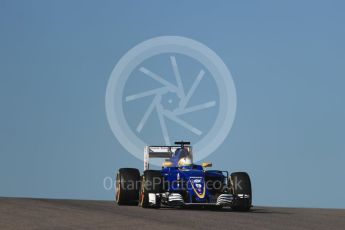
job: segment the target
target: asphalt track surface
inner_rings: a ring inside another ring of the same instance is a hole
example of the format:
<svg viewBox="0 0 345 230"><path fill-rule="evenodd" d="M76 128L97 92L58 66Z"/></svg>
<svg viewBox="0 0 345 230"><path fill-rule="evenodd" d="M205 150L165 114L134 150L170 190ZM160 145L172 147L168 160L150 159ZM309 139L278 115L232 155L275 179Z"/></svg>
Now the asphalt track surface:
<svg viewBox="0 0 345 230"><path fill-rule="evenodd" d="M315 230L322 229L345 229L345 209L322 209L288 208L254 207L251 212L234 212L230 210L225 210L217 211L198 209L170 209L164 208L156 210L150 209L145 209L135 206L117 206L114 202L106 201L55 200L43 199L0 198L0 229L102 229L113 229L136 230L157 229L161 230L180 229L254 229L258 230L263 229L272 229L276 230L283 229L311 229Z"/></svg>

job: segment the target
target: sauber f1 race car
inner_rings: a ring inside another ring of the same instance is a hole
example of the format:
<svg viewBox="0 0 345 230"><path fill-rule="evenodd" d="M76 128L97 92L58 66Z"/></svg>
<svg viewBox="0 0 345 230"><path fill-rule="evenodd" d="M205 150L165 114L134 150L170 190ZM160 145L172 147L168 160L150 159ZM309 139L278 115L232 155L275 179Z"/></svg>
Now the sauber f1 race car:
<svg viewBox="0 0 345 230"><path fill-rule="evenodd" d="M211 167L212 163L193 164L192 148L189 142L184 142L175 142L176 146L146 146L144 149L144 171L141 176L138 169L132 168L120 168L116 177L116 201L118 205L138 205L144 208L177 207L195 206L220 208L225 207L230 207L234 210L239 211L248 211L252 206L252 194L250 178L248 174L244 172L237 172L229 174L227 171L215 170L206 170L206 168ZM153 170L149 169L149 158L165 158L161 170Z"/></svg>

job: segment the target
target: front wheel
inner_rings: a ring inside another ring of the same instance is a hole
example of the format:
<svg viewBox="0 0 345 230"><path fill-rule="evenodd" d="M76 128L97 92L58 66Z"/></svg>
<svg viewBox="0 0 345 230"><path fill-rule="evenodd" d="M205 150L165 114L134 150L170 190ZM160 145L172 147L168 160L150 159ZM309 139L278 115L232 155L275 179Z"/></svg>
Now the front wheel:
<svg viewBox="0 0 345 230"><path fill-rule="evenodd" d="M138 205L139 190L140 184L139 186L140 180L140 173L138 169L132 168L120 168L116 176L116 193L115 197L117 205Z"/></svg>
<svg viewBox="0 0 345 230"><path fill-rule="evenodd" d="M162 193L163 189L163 178L160 171L156 170L145 170L143 174L141 182L141 186L139 198L139 205L144 208L158 208L160 207L160 203L159 196L155 196L155 203L150 203L149 197L150 195L149 194L151 193L151 196L158 193Z"/></svg>
<svg viewBox="0 0 345 230"><path fill-rule="evenodd" d="M235 172L230 175L230 184L231 188L230 189L232 194L236 197L233 202L232 209L235 211L248 211L252 206L252 192L251 183L249 175L245 172Z"/></svg>

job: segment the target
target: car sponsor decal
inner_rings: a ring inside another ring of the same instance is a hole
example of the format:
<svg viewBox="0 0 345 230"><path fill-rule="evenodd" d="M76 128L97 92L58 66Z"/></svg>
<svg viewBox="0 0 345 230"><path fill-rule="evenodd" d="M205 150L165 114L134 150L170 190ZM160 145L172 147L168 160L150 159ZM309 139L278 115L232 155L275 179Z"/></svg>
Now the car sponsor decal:
<svg viewBox="0 0 345 230"><path fill-rule="evenodd" d="M190 182L195 193L199 198L204 198L205 196L205 191L206 191L204 178L202 177L192 177L191 179L190 177Z"/></svg>

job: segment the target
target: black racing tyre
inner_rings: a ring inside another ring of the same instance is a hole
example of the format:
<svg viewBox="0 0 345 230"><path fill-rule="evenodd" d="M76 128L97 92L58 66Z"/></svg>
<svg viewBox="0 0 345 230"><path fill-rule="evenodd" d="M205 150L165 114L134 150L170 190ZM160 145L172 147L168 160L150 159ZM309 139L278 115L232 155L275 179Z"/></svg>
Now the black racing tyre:
<svg viewBox="0 0 345 230"><path fill-rule="evenodd" d="M160 200L156 199L156 205L150 205L149 202L149 193L162 193L163 191L163 178L160 170L145 170L143 174L141 182L141 186L139 198L139 205L144 208L159 208L160 206Z"/></svg>
<svg viewBox="0 0 345 230"><path fill-rule="evenodd" d="M247 198L241 198L235 199L233 205L232 204L232 209L236 211L248 211L252 206L252 192L251 183L249 175L245 172L235 172L230 175L231 194L236 195L249 195L249 197Z"/></svg>
<svg viewBox="0 0 345 230"><path fill-rule="evenodd" d="M116 176L116 193L115 197L117 205L138 205L139 198L140 180L140 173L138 169L132 168L120 168Z"/></svg>

